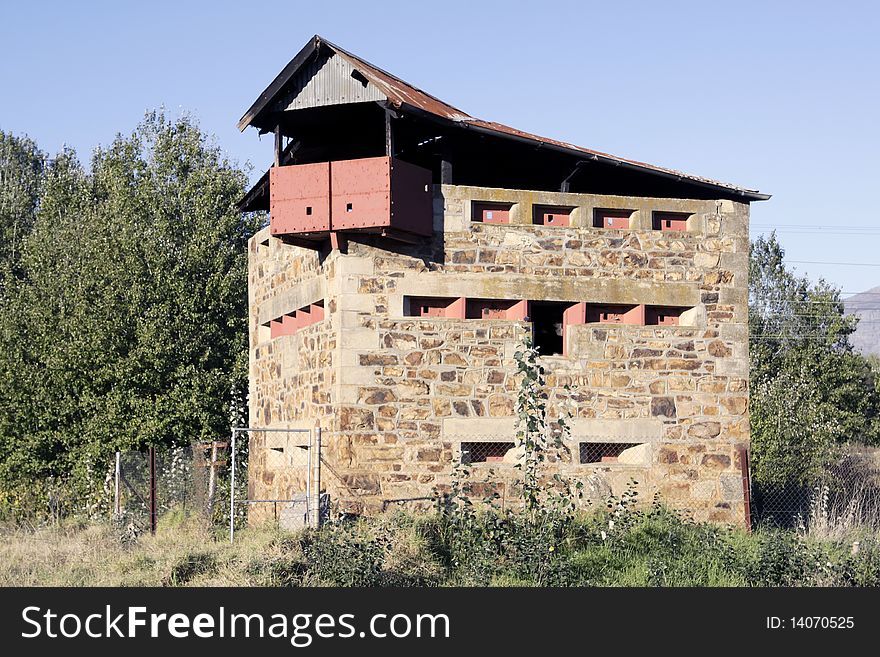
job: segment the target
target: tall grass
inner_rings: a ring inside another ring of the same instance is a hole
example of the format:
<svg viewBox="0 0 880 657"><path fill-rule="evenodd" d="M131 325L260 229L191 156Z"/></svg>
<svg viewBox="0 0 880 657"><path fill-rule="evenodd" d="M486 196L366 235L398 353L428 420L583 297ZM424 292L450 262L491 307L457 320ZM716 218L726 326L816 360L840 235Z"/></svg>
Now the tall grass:
<svg viewBox="0 0 880 657"><path fill-rule="evenodd" d="M321 529L290 533L266 529L247 529L237 534L234 545L204 524L170 515L163 516L157 536L138 535L111 524L81 524L73 522L36 530L0 527L0 585L127 586L496 586L525 585L665 586L808 586L841 585L877 586L880 582L880 543L875 535L861 534L859 550L854 554L848 538L761 528L750 534L738 529L691 522L659 506L645 511L628 511L622 515L592 514L549 525L531 523L520 514L489 512L472 516L464 523L443 514L415 515L397 512L370 519L334 522Z"/></svg>
<svg viewBox="0 0 880 657"><path fill-rule="evenodd" d="M813 490L804 517L799 518L798 528L801 532L814 538L840 541L849 540L859 540L863 537L880 536L880 468L877 449L860 446L848 446L842 458L834 465L826 482L819 483Z"/></svg>

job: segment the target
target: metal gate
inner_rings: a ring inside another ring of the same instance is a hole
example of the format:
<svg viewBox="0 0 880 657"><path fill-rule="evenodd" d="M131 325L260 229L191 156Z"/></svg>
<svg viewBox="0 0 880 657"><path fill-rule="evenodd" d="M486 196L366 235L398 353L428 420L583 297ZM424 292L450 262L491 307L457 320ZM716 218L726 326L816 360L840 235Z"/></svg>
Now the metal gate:
<svg viewBox="0 0 880 657"><path fill-rule="evenodd" d="M257 514L271 519L282 528L291 529L309 526L318 526L321 515L320 475L321 429L237 427L231 430L230 510L229 523L230 542L234 542L236 505L246 505L250 514L256 506ZM237 454L240 440L246 436L249 442L248 467L253 467L255 463L280 475L286 493L279 496L270 496L263 499L236 499Z"/></svg>

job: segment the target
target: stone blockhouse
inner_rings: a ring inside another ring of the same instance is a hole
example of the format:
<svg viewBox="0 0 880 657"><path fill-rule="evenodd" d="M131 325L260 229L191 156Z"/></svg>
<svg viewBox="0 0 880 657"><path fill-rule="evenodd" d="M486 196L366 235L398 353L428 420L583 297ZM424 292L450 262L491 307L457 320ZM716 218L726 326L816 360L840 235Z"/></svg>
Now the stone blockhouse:
<svg viewBox="0 0 880 657"><path fill-rule="evenodd" d="M646 501L656 495L702 519L743 524L747 516L749 443L747 286L749 202L769 198L758 192L580 148L471 117L317 36L285 68L244 116L239 127L275 133L275 164L242 201L243 211L270 211L270 224L251 240L249 258L251 427L322 427L322 487L343 510L373 514L392 504L422 504L449 486L454 462L465 461L485 488L513 497L516 378L513 354L528 334L541 350L551 407L566 407L572 414L568 454L550 467L585 482L588 497L600 501L633 485ZM278 457L287 438L253 433L248 485L251 499L285 499L304 488L305 474Z"/></svg>

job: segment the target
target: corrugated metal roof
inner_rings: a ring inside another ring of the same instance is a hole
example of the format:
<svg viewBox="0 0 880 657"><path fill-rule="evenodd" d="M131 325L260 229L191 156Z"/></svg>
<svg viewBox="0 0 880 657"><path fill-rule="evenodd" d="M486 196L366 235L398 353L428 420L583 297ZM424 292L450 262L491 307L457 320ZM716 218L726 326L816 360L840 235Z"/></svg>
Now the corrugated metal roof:
<svg viewBox="0 0 880 657"><path fill-rule="evenodd" d="M273 103L275 110L294 110L338 104L387 100L377 86L367 81L362 82L352 76L353 67L349 61L338 54L329 51L310 61L302 67L287 86L287 91L278 102Z"/></svg>
<svg viewBox="0 0 880 657"><path fill-rule="evenodd" d="M721 189L738 195L750 200L767 200L770 196L753 190L699 176L620 157L522 131L505 125L476 118L431 95L324 39L317 34L285 68L242 118L238 125L241 130L256 122L262 112L267 109L286 87L290 80L315 52L325 47L346 61L385 96L390 104L403 111L416 111L468 128L505 138L511 138L544 146L588 159L601 161L669 178Z"/></svg>

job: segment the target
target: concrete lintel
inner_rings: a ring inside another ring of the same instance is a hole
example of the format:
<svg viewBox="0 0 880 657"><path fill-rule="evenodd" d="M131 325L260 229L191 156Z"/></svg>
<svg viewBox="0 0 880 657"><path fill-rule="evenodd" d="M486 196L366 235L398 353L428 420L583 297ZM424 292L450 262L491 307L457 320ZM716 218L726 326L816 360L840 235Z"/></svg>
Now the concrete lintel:
<svg viewBox="0 0 880 657"><path fill-rule="evenodd" d="M337 258L335 263L336 269L336 275L339 276L350 274L355 275L373 275L375 272L375 259L367 256L360 256L345 254Z"/></svg>
<svg viewBox="0 0 880 657"><path fill-rule="evenodd" d="M575 418L570 421L572 439L576 440L582 438L599 439L603 442L623 442L638 441L657 442L663 438L663 422L659 420L635 418L629 419L595 419Z"/></svg>
<svg viewBox="0 0 880 657"><path fill-rule="evenodd" d="M657 442L663 438L663 424L661 420L647 419L631 419L609 420L575 418L569 422L572 440L587 438L600 439L604 442L629 442L634 441ZM503 418L445 418L442 423L442 432L445 439L464 439L476 441L488 441L514 438L516 431L516 418L511 417Z"/></svg>
<svg viewBox="0 0 880 657"><path fill-rule="evenodd" d="M700 301L700 293L696 283L683 283L640 281L628 279L588 279L509 274L459 273L453 277L441 272L421 272L407 275L400 281L397 292L406 295L423 296L546 300L627 304L646 303L676 306L696 306Z"/></svg>
<svg viewBox="0 0 880 657"><path fill-rule="evenodd" d="M263 324L305 306L326 298L326 279L322 277L317 277L300 282L294 287L281 291L258 306L256 310L257 322Z"/></svg>
<svg viewBox="0 0 880 657"><path fill-rule="evenodd" d="M706 213L713 214L717 212L716 200L707 200L649 197L631 197L623 196L508 189L458 185L441 185L441 193L444 198L465 200L510 202L531 205L550 205L614 209L627 209L647 211L656 210L671 212Z"/></svg>

